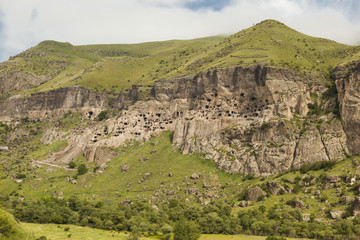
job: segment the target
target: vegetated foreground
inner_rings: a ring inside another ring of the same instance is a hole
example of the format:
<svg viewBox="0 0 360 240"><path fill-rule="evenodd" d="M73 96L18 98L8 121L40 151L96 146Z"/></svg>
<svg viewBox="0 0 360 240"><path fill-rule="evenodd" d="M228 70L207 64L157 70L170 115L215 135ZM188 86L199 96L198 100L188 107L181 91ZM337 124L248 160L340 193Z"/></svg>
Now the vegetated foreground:
<svg viewBox="0 0 360 240"><path fill-rule="evenodd" d="M359 239L360 232L360 161L359 91L358 82L360 76L359 47L342 45L328 40L306 36L276 21L268 20L228 37L214 37L183 41L173 41L126 45L73 46L69 44L46 41L0 64L0 88L1 92L0 113L0 196L3 207L18 219L27 223L57 224L42 226L27 224L27 228L43 228L73 238L80 237L77 225L124 232L133 239L143 236L165 239L199 239L201 232L204 239L226 239L225 234L248 234L268 236L272 235L326 239ZM0 228L0 238L9 239L18 231L16 226ZM12 217L6 213L6 218L3 226L11 226ZM93 230L90 235L110 233ZM59 224L76 224L67 227Z"/></svg>
<svg viewBox="0 0 360 240"><path fill-rule="evenodd" d="M47 224L43 224L23 223L24 227L30 232L36 232L35 237L47 236L48 239L57 240L64 240L69 239L69 234L72 234L70 239L83 240L102 239L100 240L128 239L128 233L124 232L117 232L106 230L101 230L94 228L75 226L77 225L67 225ZM199 240L263 240L267 237L256 236L238 235L231 235L209 234L202 234ZM159 236L151 236L149 237L139 237L143 240L152 239L159 239ZM286 238L290 240L294 238Z"/></svg>

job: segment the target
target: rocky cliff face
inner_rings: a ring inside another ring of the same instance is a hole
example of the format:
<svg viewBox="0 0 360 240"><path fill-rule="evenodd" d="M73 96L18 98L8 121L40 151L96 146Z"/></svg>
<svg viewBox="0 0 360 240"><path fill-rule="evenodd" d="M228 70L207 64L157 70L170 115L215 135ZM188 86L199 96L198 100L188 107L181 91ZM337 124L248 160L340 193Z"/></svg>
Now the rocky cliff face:
<svg viewBox="0 0 360 240"><path fill-rule="evenodd" d="M91 116L106 108L109 99L103 94L91 91L81 87L70 87L68 88L63 88L47 92L42 92L34 94L27 98L22 98L18 96L14 96L1 103L0 104L0 121L5 121L16 118L20 118L26 116L32 118L42 119L43 118L56 118L62 115L69 110L78 110L85 113L91 112Z"/></svg>
<svg viewBox="0 0 360 240"><path fill-rule="evenodd" d="M347 138L349 150L351 154L360 154L360 134L359 130L360 124L360 62L355 62L347 66L339 67L334 70L332 74L333 78L336 79L336 85L338 92L338 96L341 118L343 125Z"/></svg>
<svg viewBox="0 0 360 240"><path fill-rule="evenodd" d="M108 119L104 122L91 124L70 134L52 134L53 129L49 129L44 135L42 142L47 143L66 138L69 144L62 154L55 155L51 160L68 162L82 151L88 160L102 165L113 156L111 151L106 151L103 147L118 147L132 140L144 141L166 130L174 131L173 144L185 154L204 153L206 158L211 159L217 163L218 168L231 173L253 174L259 176L265 176L300 167L304 163L342 159L349 145L350 152L355 152L357 141L350 138L349 129L357 128L356 117L343 118L353 110L348 102L354 98L358 75L354 74L349 77L338 78L337 84L339 89L342 81L347 82L342 85L346 90L350 84L355 91L339 91L339 96L345 132L341 123L332 113L321 116L309 116L308 104L317 101L310 98L310 93L321 95L325 90L320 80L316 81L309 76L299 74L291 70L273 68L258 65L246 68L239 67L214 70L192 77L157 81L152 90L153 100L140 100L136 85L127 95L121 94L115 104L122 109L117 117ZM87 116L90 111L94 114L107 107L108 99L104 95L81 88L76 87L37 94L25 99L15 98L8 100L0 105L2 119L28 114L33 115L60 114L65 111L77 109ZM98 156L109 156L105 160Z"/></svg>

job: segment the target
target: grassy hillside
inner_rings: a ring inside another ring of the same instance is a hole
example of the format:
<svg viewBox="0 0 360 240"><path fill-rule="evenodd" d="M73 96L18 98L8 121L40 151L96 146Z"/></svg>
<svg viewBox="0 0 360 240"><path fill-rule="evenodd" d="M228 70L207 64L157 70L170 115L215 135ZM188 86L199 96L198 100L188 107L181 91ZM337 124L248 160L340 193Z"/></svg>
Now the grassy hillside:
<svg viewBox="0 0 360 240"><path fill-rule="evenodd" d="M35 238L24 229L23 225L16 221L12 215L8 213L1 209L0 210L0 240L32 240Z"/></svg>
<svg viewBox="0 0 360 240"><path fill-rule="evenodd" d="M137 142L129 143L130 146L112 150L117 151L118 156L111 160L103 173L93 173L94 165L88 164L88 174L77 176L75 171L43 165L43 167L31 172L24 172L27 176L21 184L16 184L6 179L0 180L4 186L6 181L7 188L1 189L0 187L0 192L5 195L12 192L12 195L23 196L26 198L34 198L47 197L51 196L53 192L63 192L64 197L75 195L94 200L103 200L113 204L120 200L128 198L134 198L139 195L147 199L154 194L156 190L160 190L159 199L166 196L169 192L176 191L181 197L185 198L184 190L189 187L184 183L188 183L202 189L204 181L211 185L217 186L218 184L223 185L230 181L235 185L243 180L240 175L231 175L215 168L215 164L209 160L204 159L199 155L183 155L179 152L172 149L171 144L171 132L165 132L160 136L149 141L140 146ZM62 144L60 141L56 143L42 147L41 150L33 152L29 157L41 160L45 156L54 152L58 151ZM65 177L76 177L78 182L74 185L65 181ZM202 175L201 180L190 180L190 176L194 173ZM81 156L74 162L78 165L85 162ZM144 182L139 183L146 173L152 173ZM130 169L126 172L122 172L122 165L129 165ZM225 191L232 191L230 187ZM168 177L171 172L172 177Z"/></svg>
<svg viewBox="0 0 360 240"><path fill-rule="evenodd" d="M270 181L278 181L280 185L297 190L290 193L283 192L279 195L268 194L267 197L249 207L264 205L268 208L275 204L283 205L294 198L301 199L313 208L303 211L308 214L323 212L323 214L317 214L319 218L327 219L329 215L321 208L342 210L347 211L348 205L336 204L340 197L335 194L336 188L322 189L328 175L336 175L345 180L344 172L348 176L359 174L359 170L355 167L359 162L359 158L355 157L340 161L333 165L313 169L309 167L297 171L293 171L266 178L255 178L251 176L245 176L238 174L229 174L215 168L215 163L196 154L190 155L183 155L171 147L171 132L165 132L160 136L141 145L135 142L115 150L119 155L111 160L102 173L93 173L95 166L91 163L87 163L88 173L78 176L76 170L66 169L44 165L40 168L34 169L27 173L21 184L7 178L0 180L0 196L4 198L9 195L11 199L16 200L20 197L27 199L36 199L53 196L61 198L75 196L92 201L103 201L107 204L114 205L121 201L128 199L142 199L146 201L151 200L155 202L175 198L182 200L188 199L192 202L208 203L212 200L225 200L229 203L237 205L243 200L247 189L258 185L266 191L266 183ZM352 198L356 195L356 190L345 190L355 187L344 182L339 186L342 190L341 197L348 196ZM41 149L48 154L58 151L62 143L57 142ZM323 196L327 201L312 197L315 190L320 190ZM77 184L72 184L64 179L68 177L76 178ZM193 173L199 173L200 177L197 181L190 178ZM78 165L84 162L84 158L80 157L74 162ZM124 165L129 165L129 171L121 171ZM236 207L232 209L236 213L242 209ZM190 189L196 189L195 192L186 194ZM312 191L305 192L307 187L311 187Z"/></svg>
<svg viewBox="0 0 360 240"><path fill-rule="evenodd" d="M36 237L45 236L49 239L54 240L65 240L69 239L69 234L71 234L71 239L80 240L96 240L94 239L109 240L117 239L123 240L128 239L128 234L125 234L125 232L116 232L103 230L86 227L82 227L73 225L67 225L45 224L41 224L23 223L24 227L29 231L34 232ZM232 235L208 234L204 234L200 236L200 240L263 240L267 237L258 236L236 235ZM140 237L140 240L159 239L159 235L155 237ZM70 229L67 231L63 231L67 227ZM289 240L291 240L295 238L287 238Z"/></svg>
<svg viewBox="0 0 360 240"><path fill-rule="evenodd" d="M343 64L360 58L359 47L348 46L324 39L307 36L294 30L275 20L267 20L228 37L219 36L188 40L177 40L136 44L121 44L74 46L68 43L61 43L53 41L45 41L34 47L20 54L13 59L3 64L0 71L28 72L37 75L45 76L50 80L21 93L26 95L31 93L75 85L79 85L108 94L122 92L129 88L134 84L145 85L152 84L159 79L187 75L193 75L211 69L227 67L250 65L259 63L294 69L303 72L319 72L327 74L330 69L339 64Z"/></svg>

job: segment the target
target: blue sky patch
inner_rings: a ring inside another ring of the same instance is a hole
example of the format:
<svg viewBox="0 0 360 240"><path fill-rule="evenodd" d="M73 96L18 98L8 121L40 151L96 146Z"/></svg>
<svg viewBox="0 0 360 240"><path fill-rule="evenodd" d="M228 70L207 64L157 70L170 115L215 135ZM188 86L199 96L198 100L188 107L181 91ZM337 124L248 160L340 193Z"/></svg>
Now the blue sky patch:
<svg viewBox="0 0 360 240"><path fill-rule="evenodd" d="M200 0L202 1L198 1L190 2L186 3L185 7L195 11L200 9L203 8L209 8L215 11L219 11L223 9L225 7L229 5L231 0Z"/></svg>

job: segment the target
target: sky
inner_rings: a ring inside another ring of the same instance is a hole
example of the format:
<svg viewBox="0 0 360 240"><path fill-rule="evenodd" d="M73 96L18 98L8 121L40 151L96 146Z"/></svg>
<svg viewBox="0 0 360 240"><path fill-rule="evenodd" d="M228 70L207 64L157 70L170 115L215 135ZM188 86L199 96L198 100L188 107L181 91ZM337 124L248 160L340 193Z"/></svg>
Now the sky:
<svg viewBox="0 0 360 240"><path fill-rule="evenodd" d="M345 44L360 45L360 0L0 0L0 61L4 61L8 58L36 45L44 40L54 40L64 42L69 42L74 45L124 43L134 43L175 39L189 39L222 34L233 34L266 19L275 19L301 32L309 35L331 39Z"/></svg>

